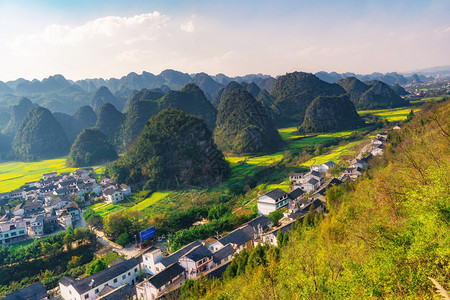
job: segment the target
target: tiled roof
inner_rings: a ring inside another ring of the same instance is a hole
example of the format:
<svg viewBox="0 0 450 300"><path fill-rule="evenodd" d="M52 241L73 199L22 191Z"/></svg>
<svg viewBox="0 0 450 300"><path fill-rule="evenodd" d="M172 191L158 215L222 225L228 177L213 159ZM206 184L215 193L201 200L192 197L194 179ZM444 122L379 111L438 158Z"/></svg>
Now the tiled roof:
<svg viewBox="0 0 450 300"><path fill-rule="evenodd" d="M194 261L195 262L199 261L206 257L210 257L213 255L211 251L209 249L202 245L198 245L192 249L187 253L184 256Z"/></svg>
<svg viewBox="0 0 450 300"><path fill-rule="evenodd" d="M287 193L282 190L278 188L275 189L265 194L267 196L275 200L276 200L285 196L287 196Z"/></svg>
<svg viewBox="0 0 450 300"><path fill-rule="evenodd" d="M41 282L40 281L38 282L33 284L29 286L13 292L7 295L2 299L6 300L40 300L44 298L47 298L47 292L45 288Z"/></svg>
<svg viewBox="0 0 450 300"><path fill-rule="evenodd" d="M154 287L158 289L162 287L164 285L168 283L176 277L184 272L184 268L179 265L178 263L174 263L163 270L159 273L149 278L148 280Z"/></svg>
<svg viewBox="0 0 450 300"><path fill-rule="evenodd" d="M192 243L187 245L169 256L163 258L159 263L160 263L167 267L168 266L173 264L174 263L178 262L179 258L180 258L196 246L201 245L201 242L198 240L193 242Z"/></svg>
<svg viewBox="0 0 450 300"><path fill-rule="evenodd" d="M213 254L213 259L214 263L218 264L224 259L228 257L236 252L234 248L230 245L232 244L227 244L227 245L214 253Z"/></svg>

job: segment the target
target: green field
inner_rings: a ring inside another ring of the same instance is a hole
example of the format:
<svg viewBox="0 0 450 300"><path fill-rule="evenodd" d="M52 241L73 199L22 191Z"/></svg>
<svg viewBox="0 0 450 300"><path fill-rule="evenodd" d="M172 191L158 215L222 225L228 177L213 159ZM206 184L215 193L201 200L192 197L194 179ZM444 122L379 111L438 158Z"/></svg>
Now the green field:
<svg viewBox="0 0 450 300"><path fill-rule="evenodd" d="M151 196L135 204L130 206L130 202L126 202L129 198L123 201L116 204L106 204L102 202L98 203L92 205L87 207L87 209L92 209L99 214L102 218L112 213L120 211L130 211L128 212L137 211L141 211L155 204L159 201L167 197L172 192L154 192Z"/></svg>
<svg viewBox="0 0 450 300"><path fill-rule="evenodd" d="M66 159L65 157L61 158L34 162L16 162L0 163L0 192L7 192L18 188L28 182L36 181L42 178L42 174L53 172L69 172L77 169L75 168L68 168L65 163Z"/></svg>
<svg viewBox="0 0 450 300"><path fill-rule="evenodd" d="M156 204L157 202L171 194L171 192L155 192L149 197L128 209L128 211L141 211L152 205Z"/></svg>
<svg viewBox="0 0 450 300"><path fill-rule="evenodd" d="M406 120L408 115L412 109L413 109L414 114L415 113L421 110L417 108L405 108L401 108L390 109L376 110L368 110L358 111L358 114L362 115L369 114L375 115L390 122L393 122L402 121Z"/></svg>
<svg viewBox="0 0 450 300"><path fill-rule="evenodd" d="M302 164L305 166L310 166L313 164L321 164L331 160L337 163L339 159L340 156L345 155L356 155L355 151L351 150L352 147L356 146L360 143L365 141L358 140L360 141L351 142L347 144L340 146L338 146L331 151L331 153L322 155L321 156L317 156L310 160Z"/></svg>

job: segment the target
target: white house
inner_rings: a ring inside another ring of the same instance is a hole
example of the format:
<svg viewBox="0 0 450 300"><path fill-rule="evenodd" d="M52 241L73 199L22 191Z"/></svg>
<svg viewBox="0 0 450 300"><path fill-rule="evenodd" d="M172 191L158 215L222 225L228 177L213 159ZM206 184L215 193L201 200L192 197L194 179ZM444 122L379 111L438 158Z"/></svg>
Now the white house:
<svg viewBox="0 0 450 300"><path fill-rule="evenodd" d="M180 258L178 262L184 269L186 273L186 277L189 279L194 279L200 276L201 272L204 272L210 269L213 265L213 258L212 260L213 254L209 249L203 245L198 245L192 249Z"/></svg>
<svg viewBox="0 0 450 300"><path fill-rule="evenodd" d="M136 285L136 295L138 300L151 300L159 298L167 293L176 289L180 287L184 284L185 278L185 269L177 263L173 263L162 271L146 280Z"/></svg>
<svg viewBox="0 0 450 300"><path fill-rule="evenodd" d="M109 188L107 188L107 189L103 191L103 196L105 199L107 203L111 203L114 204L123 200L124 200L124 195L122 191L117 189Z"/></svg>
<svg viewBox="0 0 450 300"><path fill-rule="evenodd" d="M120 187L120 188L122 191L124 196L127 196L131 194L131 190L130 186L129 186L125 184L121 184Z"/></svg>
<svg viewBox="0 0 450 300"><path fill-rule="evenodd" d="M30 220L30 224L28 227L28 235L31 236L39 236L44 234L44 215L40 215L35 217Z"/></svg>
<svg viewBox="0 0 450 300"><path fill-rule="evenodd" d="M53 172L49 173L43 174L43 179L46 180L51 179L49 178L55 177L57 176L57 172Z"/></svg>
<svg viewBox="0 0 450 300"><path fill-rule="evenodd" d="M328 173L329 170L335 166L336 166L336 163L332 161L328 161L322 164L314 164L310 166L310 170L319 172Z"/></svg>
<svg viewBox="0 0 450 300"><path fill-rule="evenodd" d="M282 190L278 188L271 191L264 195L260 196L257 202L258 208L258 213L260 214L267 215L272 212L278 209L287 205L288 205L289 198L288 200L288 194Z"/></svg>
<svg viewBox="0 0 450 300"><path fill-rule="evenodd" d="M0 223L0 244L6 244L16 240L27 235L27 229L26 222L24 221L19 221L15 222L12 222Z"/></svg>
<svg viewBox="0 0 450 300"><path fill-rule="evenodd" d="M139 261L135 258L131 258L131 259L115 263L115 260L110 267L95 274L84 278L80 280L75 280L69 277L64 277L59 280L59 286L61 293L61 297L65 300L74 300L97 299L99 298L99 293L104 289L117 288L122 286L125 284L134 285L136 282L136 277L140 274L139 267Z"/></svg>

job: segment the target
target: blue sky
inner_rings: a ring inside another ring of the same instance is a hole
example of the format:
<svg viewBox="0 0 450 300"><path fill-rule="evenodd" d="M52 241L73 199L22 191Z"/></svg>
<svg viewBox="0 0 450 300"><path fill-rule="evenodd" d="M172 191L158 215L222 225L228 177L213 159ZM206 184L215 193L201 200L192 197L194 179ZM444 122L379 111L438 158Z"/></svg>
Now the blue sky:
<svg viewBox="0 0 450 300"><path fill-rule="evenodd" d="M6 81L21 77L29 79L40 78L59 73L71 79L102 77L120 77L130 72L148 71L156 74L168 67L189 73L204 72L211 74L224 73L230 75L240 75L250 73L262 73L276 75L297 70L310 72L327 71L366 73L376 72L405 71L433 66L450 64L450 0L424 1L250 1L153 1L149 0L143 1L4 1L0 0L0 80Z"/></svg>

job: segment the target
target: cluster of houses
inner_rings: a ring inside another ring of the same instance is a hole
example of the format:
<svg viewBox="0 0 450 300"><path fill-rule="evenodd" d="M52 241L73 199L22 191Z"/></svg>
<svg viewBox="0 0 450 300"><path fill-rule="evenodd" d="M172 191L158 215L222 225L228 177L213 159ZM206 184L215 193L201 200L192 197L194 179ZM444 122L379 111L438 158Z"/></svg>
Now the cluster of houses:
<svg viewBox="0 0 450 300"><path fill-rule="evenodd" d="M79 169L73 172L57 174L57 172L44 174L42 179L38 181L26 183L26 187L22 189L0 194L0 198L3 202L11 200L16 200L21 203L12 209L4 206L5 215L0 220L0 245L8 244L18 242L30 237L38 237L51 232L61 227L65 228L72 227L81 219L81 214L77 202L83 202L85 193L93 193L98 196L108 203L115 203L123 200L125 196L131 194L131 190L129 186L125 185L116 185L108 178L103 178L98 184L89 169Z"/></svg>
<svg viewBox="0 0 450 300"><path fill-rule="evenodd" d="M263 241L270 242L273 231L271 232L272 222L267 216L259 216L226 235L205 240L198 240L165 257L161 249L152 247L137 257L126 260L122 258L116 259L108 268L93 275L77 280L64 276L59 282L61 297L66 300L91 299L123 299L130 298L144 300L157 299L182 286L186 279L196 279L203 275L209 278L217 278L221 277L226 268L230 263L234 255L247 248L253 247Z"/></svg>

